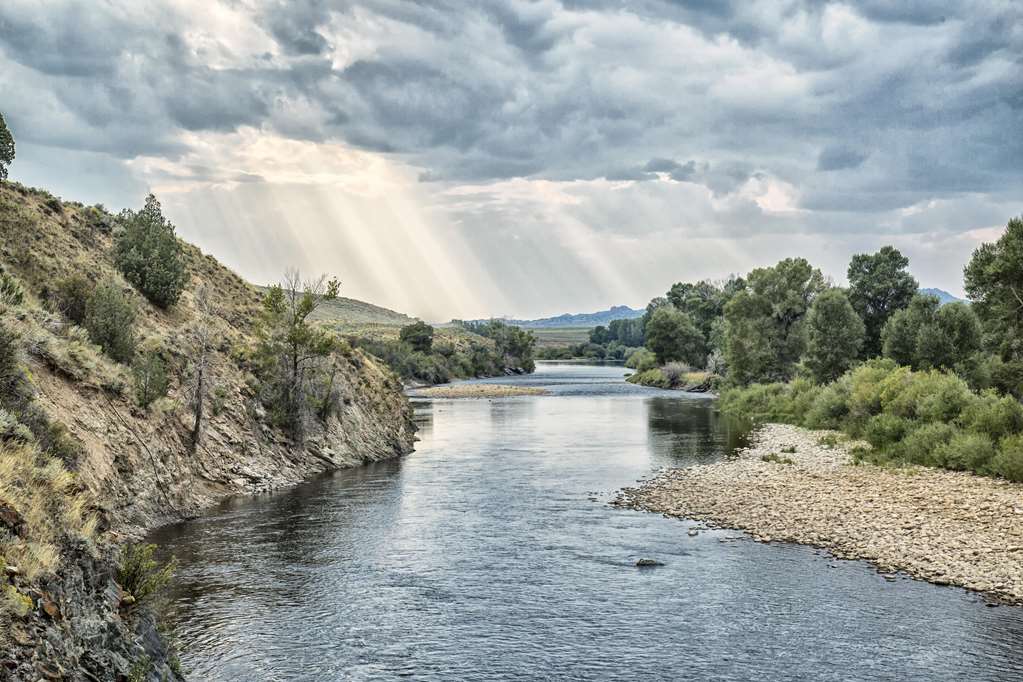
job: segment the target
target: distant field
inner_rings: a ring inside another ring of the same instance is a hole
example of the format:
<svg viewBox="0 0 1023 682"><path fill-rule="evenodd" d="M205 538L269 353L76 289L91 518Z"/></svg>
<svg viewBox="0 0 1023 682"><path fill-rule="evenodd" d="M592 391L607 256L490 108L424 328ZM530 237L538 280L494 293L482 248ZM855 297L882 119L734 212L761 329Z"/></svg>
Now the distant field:
<svg viewBox="0 0 1023 682"><path fill-rule="evenodd" d="M550 328L534 328L527 330L532 332L537 339L537 348L560 346L574 345L588 341L589 337L590 329L583 327L552 327Z"/></svg>
<svg viewBox="0 0 1023 682"><path fill-rule="evenodd" d="M399 338L400 330L400 325L394 324L357 324L343 321L327 323L345 335L367 338L379 341L394 341ZM473 343L490 347L494 347L494 341L460 328L452 327L435 327L434 334L434 344L449 344L457 350L467 350Z"/></svg>

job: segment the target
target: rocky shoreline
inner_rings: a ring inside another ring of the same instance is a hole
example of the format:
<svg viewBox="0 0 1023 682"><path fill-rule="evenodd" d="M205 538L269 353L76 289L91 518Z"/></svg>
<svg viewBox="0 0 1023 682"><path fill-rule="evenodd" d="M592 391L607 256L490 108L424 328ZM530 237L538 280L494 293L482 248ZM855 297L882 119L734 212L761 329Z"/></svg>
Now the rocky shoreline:
<svg viewBox="0 0 1023 682"><path fill-rule="evenodd" d="M903 572L921 580L979 591L993 601L1023 605L1023 485L964 473L924 468L893 468L853 463L850 453L854 445L833 432L816 432L788 425L768 424L755 432L752 445L739 452L737 458L706 465L664 470L638 487L623 490L612 504L702 521L709 525L744 530L759 542L796 542L824 548L838 558L871 560L883 573Z"/></svg>

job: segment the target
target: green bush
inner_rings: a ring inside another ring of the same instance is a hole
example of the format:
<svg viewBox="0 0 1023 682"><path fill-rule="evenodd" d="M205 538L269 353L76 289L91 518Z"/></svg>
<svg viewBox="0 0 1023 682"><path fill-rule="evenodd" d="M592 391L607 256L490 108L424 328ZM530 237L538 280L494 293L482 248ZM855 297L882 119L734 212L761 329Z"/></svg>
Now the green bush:
<svg viewBox="0 0 1023 682"><path fill-rule="evenodd" d="M81 274L74 274L58 281L53 290L53 302L57 310L67 319L77 325L84 325L88 301L94 289L94 283Z"/></svg>
<svg viewBox="0 0 1023 682"><path fill-rule="evenodd" d="M92 341L101 347L104 353L118 362L128 362L134 354L136 341L134 327L137 309L115 280L107 279L98 284L86 304L84 324Z"/></svg>
<svg viewBox="0 0 1023 682"><path fill-rule="evenodd" d="M994 391L988 390L975 397L962 412L959 418L959 425L965 429L990 436L993 440L998 441L1006 436L1023 432L1023 408L1017 400L1009 396L998 396Z"/></svg>
<svg viewBox="0 0 1023 682"><path fill-rule="evenodd" d="M637 372L627 379L628 382L640 385L666 389L671 388L671 384L660 368L653 368L641 372Z"/></svg>
<svg viewBox="0 0 1023 682"><path fill-rule="evenodd" d="M935 452L934 458L938 466L954 470L980 472L988 471L990 463L995 455L995 444L991 437L982 433L969 433L961 432L955 434L948 442L938 447Z"/></svg>
<svg viewBox="0 0 1023 682"><path fill-rule="evenodd" d="M135 598L137 604L152 604L169 584L177 567L177 562L173 558L162 564L155 558L156 544L133 544L122 548L118 572L118 584Z"/></svg>
<svg viewBox="0 0 1023 682"><path fill-rule="evenodd" d="M400 329L399 336L400 341L409 345L413 351L421 353L429 353L432 348L434 333L433 327L421 321L416 321L415 323L405 326Z"/></svg>
<svg viewBox="0 0 1023 682"><path fill-rule="evenodd" d="M937 455L940 448L951 440L958 432L957 428L947 423L934 422L923 425L909 433L901 442L894 445L890 450L896 457L918 464L929 466L942 466Z"/></svg>
<svg viewBox="0 0 1023 682"><path fill-rule="evenodd" d="M127 280L155 305L166 308L176 303L188 280L181 245L175 235L174 226L163 217L160 205L153 194L146 197L145 207L137 212L125 210L119 218L121 230L115 234L114 260L117 266Z"/></svg>
<svg viewBox="0 0 1023 682"><path fill-rule="evenodd" d="M897 444L913 429L913 422L905 418L890 414L878 414L870 418L866 424L862 435L875 449L885 449Z"/></svg>
<svg viewBox="0 0 1023 682"><path fill-rule="evenodd" d="M806 427L816 429L840 429L846 421L849 415L849 407L851 391L851 382L848 374L817 392L816 398L806 413L803 421Z"/></svg>
<svg viewBox="0 0 1023 682"><path fill-rule="evenodd" d="M639 348L634 351L626 358L625 365L628 368L637 370L637 372L642 372L657 367L657 358L655 354L646 348Z"/></svg>
<svg viewBox="0 0 1023 682"><path fill-rule="evenodd" d="M990 465L991 472L1008 480L1016 482L1023 482L1023 435L1016 435L1005 437L999 444L999 451L992 459Z"/></svg>
<svg viewBox="0 0 1023 682"><path fill-rule="evenodd" d="M140 407L147 408L156 400L165 396L169 386L169 379L164 362L158 352L154 350L140 355L133 361L131 369L136 402Z"/></svg>

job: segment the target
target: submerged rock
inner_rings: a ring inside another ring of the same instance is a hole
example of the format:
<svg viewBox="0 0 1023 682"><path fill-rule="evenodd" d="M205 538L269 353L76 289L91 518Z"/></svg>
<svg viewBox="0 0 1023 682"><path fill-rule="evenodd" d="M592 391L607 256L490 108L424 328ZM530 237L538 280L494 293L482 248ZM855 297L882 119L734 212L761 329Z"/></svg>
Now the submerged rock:
<svg viewBox="0 0 1023 682"><path fill-rule="evenodd" d="M663 566L664 563L654 559L648 558L641 558L634 563L638 567L648 567Z"/></svg>

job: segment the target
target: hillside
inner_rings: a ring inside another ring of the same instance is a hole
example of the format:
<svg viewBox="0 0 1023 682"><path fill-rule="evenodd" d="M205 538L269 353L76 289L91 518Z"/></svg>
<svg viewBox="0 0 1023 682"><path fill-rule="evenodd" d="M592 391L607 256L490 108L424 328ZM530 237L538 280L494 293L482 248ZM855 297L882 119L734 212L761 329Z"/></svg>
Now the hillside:
<svg viewBox="0 0 1023 682"><path fill-rule="evenodd" d="M410 452L414 433L410 408L394 375L369 355L346 346L329 358L339 397L336 410L309 424L300 441L274 425L259 398L252 360L261 293L194 245L183 244L187 280L181 300L164 311L133 291L113 265L113 216L100 208L61 201L42 191L0 182L0 340L9 339L4 394L0 395L0 431L5 431L0 482L0 548L10 579L0 600L0 633L15 632L16 656L5 663L11 679L110 679L129 676L137 662L172 679L171 659L155 633L152 617L126 600L126 586L117 583L116 559L119 541L160 524L192 516L221 499L295 483L321 472ZM138 314L135 322L139 353L153 351L167 366L168 393L147 408L140 407L131 369L103 354L84 331L62 314L57 290L76 276L91 287L108 280L127 293ZM198 445L191 447L188 385L192 362L192 334L200 324L209 324L213 341L206 370L214 385ZM201 314L196 299L200 287L209 292L207 314ZM29 495L26 481L51 481ZM95 646L95 631L105 631L102 647ZM45 597L27 603L22 596L39 593Z"/></svg>
<svg viewBox="0 0 1023 682"><path fill-rule="evenodd" d="M311 315L314 320L337 324L340 328L359 327L366 325L379 325L399 327L415 323L415 318L389 309L366 302L342 296L330 301L326 301Z"/></svg>

